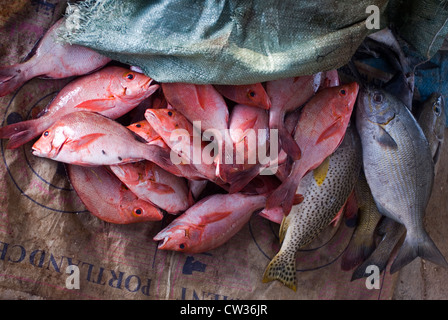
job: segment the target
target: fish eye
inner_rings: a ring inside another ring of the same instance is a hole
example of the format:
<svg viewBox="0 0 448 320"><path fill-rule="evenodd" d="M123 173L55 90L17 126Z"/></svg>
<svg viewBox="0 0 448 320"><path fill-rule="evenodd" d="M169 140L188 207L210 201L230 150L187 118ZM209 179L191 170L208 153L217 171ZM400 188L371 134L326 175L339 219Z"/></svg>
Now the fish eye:
<svg viewBox="0 0 448 320"><path fill-rule="evenodd" d="M373 101L376 103L381 103L383 100L383 95L380 93L375 93L373 96Z"/></svg>
<svg viewBox="0 0 448 320"><path fill-rule="evenodd" d="M171 116L173 115L172 111L168 111L168 115Z"/></svg>
<svg viewBox="0 0 448 320"><path fill-rule="evenodd" d="M136 124L136 127L139 128L141 127L141 124Z"/></svg>
<svg viewBox="0 0 448 320"><path fill-rule="evenodd" d="M43 135L45 137L47 137L49 135L49 131L48 130L44 132Z"/></svg>
<svg viewBox="0 0 448 320"><path fill-rule="evenodd" d="M434 111L437 116L440 116L441 112L441 110L440 106L436 105L435 107L434 105Z"/></svg>
<svg viewBox="0 0 448 320"><path fill-rule="evenodd" d="M251 90L251 91L248 92L248 94L249 98L253 98L257 95L256 94L255 92Z"/></svg>
<svg viewBox="0 0 448 320"><path fill-rule="evenodd" d="M133 73L127 73L125 76L125 78L129 80L133 80L135 77Z"/></svg>
<svg viewBox="0 0 448 320"><path fill-rule="evenodd" d="M341 89L339 92L340 95L342 96L346 96L346 92L347 93L345 89Z"/></svg>
<svg viewBox="0 0 448 320"><path fill-rule="evenodd" d="M138 216L142 214L143 212L144 211L140 208L136 208L135 210L134 208L134 214Z"/></svg>
<svg viewBox="0 0 448 320"><path fill-rule="evenodd" d="M180 249L184 249L185 248L185 244L183 243L182 242L179 246Z"/></svg>

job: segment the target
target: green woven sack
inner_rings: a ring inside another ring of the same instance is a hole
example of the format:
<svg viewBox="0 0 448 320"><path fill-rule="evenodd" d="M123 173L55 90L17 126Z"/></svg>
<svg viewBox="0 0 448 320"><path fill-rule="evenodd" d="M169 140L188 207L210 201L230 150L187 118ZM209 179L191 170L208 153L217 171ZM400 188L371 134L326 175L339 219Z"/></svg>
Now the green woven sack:
<svg viewBox="0 0 448 320"><path fill-rule="evenodd" d="M64 41L90 47L115 60L141 68L148 75L160 82L185 82L201 84L245 84L313 73L337 68L347 63L366 36L374 30L366 28L366 19L372 14L365 8L375 4L381 12L382 27L394 14L383 14L388 7L388 0L347 0L343 1L327 0L304 1L300 0L170 0L154 1L132 0L107 0L95 1L89 0L68 6L66 28L62 30L61 37ZM400 7L401 3L395 0L393 8Z"/></svg>

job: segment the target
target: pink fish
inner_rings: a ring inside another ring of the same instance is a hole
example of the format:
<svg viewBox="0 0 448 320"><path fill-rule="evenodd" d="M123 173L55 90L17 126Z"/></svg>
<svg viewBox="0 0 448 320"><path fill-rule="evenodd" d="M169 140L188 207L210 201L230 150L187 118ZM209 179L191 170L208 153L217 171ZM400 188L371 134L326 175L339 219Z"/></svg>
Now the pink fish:
<svg viewBox="0 0 448 320"><path fill-rule="evenodd" d="M281 186L270 195L265 206L267 210L282 207L284 215L288 215L294 203L296 192L301 180L305 174L319 166L339 145L343 138L353 110L359 88L358 83L354 82L349 84L336 87L325 88L317 93L303 108L295 132L294 139L303 152L301 159L294 161L291 171L287 178L283 181Z"/></svg>
<svg viewBox="0 0 448 320"><path fill-rule="evenodd" d="M152 127L162 138L172 151L178 158L178 164L180 168L187 164L196 169L191 175L185 175L186 178L194 180L202 180L206 179L212 181L216 181L215 166L213 162L213 155L209 157L212 159L208 161L203 158L203 150L206 144L202 141L200 133L195 129L190 121L179 112L173 109L147 109L145 116L148 122ZM197 137L195 141L195 134Z"/></svg>
<svg viewBox="0 0 448 320"><path fill-rule="evenodd" d="M199 253L208 251L222 245L230 239L247 223L254 212L264 207L266 199L266 195L246 195L239 193L232 194L217 194L206 197L195 204L184 213L176 218L153 238L156 241L163 241L158 245L158 249L178 251L189 253Z"/></svg>
<svg viewBox="0 0 448 320"><path fill-rule="evenodd" d="M189 190L185 179L174 175L166 171L150 161L141 161L139 162L110 166L110 170L140 199L147 201L171 214L178 214L188 209L192 202L189 196Z"/></svg>
<svg viewBox="0 0 448 320"><path fill-rule="evenodd" d="M82 111L70 113L62 117L43 133L41 137L35 143L32 148L33 155L47 158L66 163L86 166L113 165L129 163L145 160L151 161L170 172L180 176L179 170L171 163L169 151L156 145L149 145L130 130L113 120L93 112Z"/></svg>
<svg viewBox="0 0 448 320"><path fill-rule="evenodd" d="M163 218L163 214L160 209L149 203L140 199L127 188L122 182L103 166L93 167L85 167L73 165L66 166L71 184L88 211L95 216L104 221L116 224L125 224L150 221L159 221Z"/></svg>
<svg viewBox="0 0 448 320"><path fill-rule="evenodd" d="M58 79L87 74L96 70L106 65L111 59L100 54L93 50L86 47L61 42L56 40L58 31L65 22L65 17L55 23L45 34L36 47L31 57L24 62L0 68L0 96L4 96L14 91L30 79L37 77L42 77Z"/></svg>
<svg viewBox="0 0 448 320"><path fill-rule="evenodd" d="M162 83L162 89L166 99L171 106L187 118L190 122L199 121L201 122L201 130L213 129L222 131L228 128L229 112L225 101L221 94L211 85L201 85L181 83Z"/></svg>
<svg viewBox="0 0 448 320"><path fill-rule="evenodd" d="M259 155L266 156L269 152L269 117L267 111L263 109L245 105L238 104L233 107L229 123L229 133L232 145L233 154L232 161L228 163L221 161L217 163L217 171L220 178L231 185L231 193L238 192L261 171L262 166L259 160Z"/></svg>
<svg viewBox="0 0 448 320"><path fill-rule="evenodd" d="M225 97L234 102L241 104L260 108L264 109L269 110L271 106L271 103L265 89L261 83L254 83L256 84L240 85L214 85L215 89L221 94Z"/></svg>
<svg viewBox="0 0 448 320"><path fill-rule="evenodd" d="M33 139L38 136L64 115L78 111L90 111L99 113L112 119L117 119L134 108L143 100L152 94L159 86L157 85L152 85L153 80L143 74L137 73L121 67L111 66L86 76L80 77L71 82L62 89L49 105L45 113L39 118L12 124L0 128L0 139L10 138L7 148L14 149Z"/></svg>
<svg viewBox="0 0 448 320"><path fill-rule="evenodd" d="M301 151L291 135L284 127L284 118L287 113L300 107L314 95L319 87L321 82L321 72L314 75L303 76L282 79L266 82L266 90L271 102L271 107L269 111L269 128L278 130L279 142L279 146L290 156L295 160L301 159Z"/></svg>
<svg viewBox="0 0 448 320"><path fill-rule="evenodd" d="M169 150L169 148L160 136L152 127L147 120L142 120L131 124L127 126L127 128L135 133L145 140L148 144L158 145L163 148Z"/></svg>

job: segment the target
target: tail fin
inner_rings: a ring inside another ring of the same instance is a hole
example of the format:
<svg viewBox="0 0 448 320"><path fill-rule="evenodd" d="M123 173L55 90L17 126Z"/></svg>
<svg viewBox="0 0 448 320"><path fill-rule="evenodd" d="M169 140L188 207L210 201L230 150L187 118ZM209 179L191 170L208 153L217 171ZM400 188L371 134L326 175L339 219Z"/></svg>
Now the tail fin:
<svg viewBox="0 0 448 320"><path fill-rule="evenodd" d="M294 178L290 176L284 180L282 184L270 195L266 203L266 209L270 209L278 207L282 207L284 213L286 217L291 210L294 203L296 197L296 193L298 185Z"/></svg>
<svg viewBox="0 0 448 320"><path fill-rule="evenodd" d="M278 132L279 136L279 147L280 147L294 160L299 160L301 157L301 150L297 143L294 139L290 132L284 127L280 127Z"/></svg>
<svg viewBox="0 0 448 320"><path fill-rule="evenodd" d="M421 237L417 238L412 237L407 233L405 240L398 253L392 265L390 270L391 274L394 273L412 261L417 257L430 261L438 265L448 268L448 264L444 257L428 234L425 232L423 232Z"/></svg>
<svg viewBox="0 0 448 320"><path fill-rule="evenodd" d="M14 65L0 68L0 97L4 96L14 91L18 88L24 83L22 75L18 65Z"/></svg>
<svg viewBox="0 0 448 320"><path fill-rule="evenodd" d="M4 127L0 128L0 138L5 139L9 138L10 139L7 145L7 149L15 149L28 142L42 133L38 127L36 120L32 119L34 120L29 120L11 124Z"/></svg>
<svg viewBox="0 0 448 320"><path fill-rule="evenodd" d="M356 233L352 240L349 244L341 259L341 269L344 271L348 271L359 265L365 261L372 253L375 249L375 244L373 236L368 237L363 237L362 239L356 238Z"/></svg>
<svg viewBox="0 0 448 320"><path fill-rule="evenodd" d="M353 273L352 277L352 281L364 277L366 269L369 265L376 265L379 269L381 273L386 267L390 259L393 255L393 251L402 238L406 230L403 225L396 222L388 218L381 220L378 226L377 230L379 235L383 236L382 239L372 253L362 264L357 267Z"/></svg>
<svg viewBox="0 0 448 320"><path fill-rule="evenodd" d="M287 251L280 251L271 261L267 267L264 273L262 281L264 283L275 280L279 280L281 282L289 288L296 291L296 273L295 258L294 254L287 254Z"/></svg>

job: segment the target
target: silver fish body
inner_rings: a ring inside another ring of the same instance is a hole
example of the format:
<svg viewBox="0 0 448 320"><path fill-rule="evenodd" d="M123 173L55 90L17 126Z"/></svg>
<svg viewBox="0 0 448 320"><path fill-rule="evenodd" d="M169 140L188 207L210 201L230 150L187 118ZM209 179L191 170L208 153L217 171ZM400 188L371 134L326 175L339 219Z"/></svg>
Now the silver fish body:
<svg viewBox="0 0 448 320"><path fill-rule="evenodd" d="M358 178L362 163L361 156L361 146L359 137L353 125L347 128L345 136L340 146L316 169L305 175L298 189L304 196L303 202L294 206L290 214L283 219L280 229L280 235L281 247L279 251L267 267L263 277L263 282L278 280L295 291L296 287L296 260L295 256L297 251L313 241L330 223L346 202Z"/></svg>
<svg viewBox="0 0 448 320"><path fill-rule="evenodd" d="M366 178L379 211L383 215L388 217L405 226L407 232L405 240L391 268L392 274L419 256L442 266L448 266L447 262L425 230L423 223L423 216L430 197L434 180L434 165L428 142L421 128L409 110L400 100L384 91L376 88L363 88L359 91L356 113L356 125L361 138L363 154L363 166Z"/></svg>
<svg viewBox="0 0 448 320"><path fill-rule="evenodd" d="M438 93L433 93L421 106L417 119L428 141L433 159L435 164L438 160L439 156L444 139L444 133L446 125L446 114L443 96Z"/></svg>

